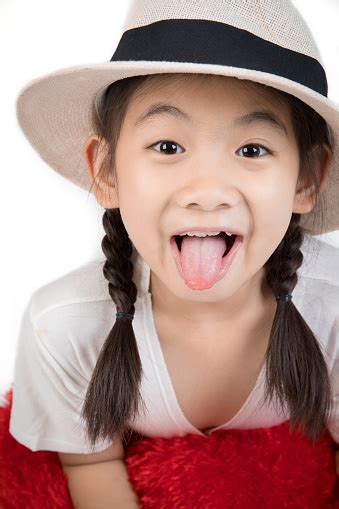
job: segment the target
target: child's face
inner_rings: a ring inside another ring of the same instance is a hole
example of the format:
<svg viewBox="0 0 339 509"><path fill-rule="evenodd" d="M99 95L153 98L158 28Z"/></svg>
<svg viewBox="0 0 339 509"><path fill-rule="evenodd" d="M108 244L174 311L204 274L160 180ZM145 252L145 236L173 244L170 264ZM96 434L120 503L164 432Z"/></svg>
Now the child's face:
<svg viewBox="0 0 339 509"><path fill-rule="evenodd" d="M225 299L245 305L260 291L264 265L279 244L287 229L293 212L303 213L311 210L312 205L295 192L299 167L299 156L289 111L286 106L271 97L268 91L257 93L255 84L248 87L241 80L215 77L205 80L198 76L189 80L173 78L157 86L142 89L143 95L135 96L129 106L117 145L116 158L116 173L118 181L118 205L126 228L133 243L152 270L152 293L164 298L175 298L183 303L225 304ZM178 229L203 226L223 226L243 233L243 242L226 274L209 288L199 292L185 284L177 269L170 244L171 234ZM135 122L150 106L160 102L175 106L187 114L190 120L168 113L155 115L136 126ZM285 129L266 121L254 121L235 125L236 119L251 112L265 109L273 113ZM255 143L254 157L247 154L243 147ZM173 145L161 145L160 141L170 141Z"/></svg>

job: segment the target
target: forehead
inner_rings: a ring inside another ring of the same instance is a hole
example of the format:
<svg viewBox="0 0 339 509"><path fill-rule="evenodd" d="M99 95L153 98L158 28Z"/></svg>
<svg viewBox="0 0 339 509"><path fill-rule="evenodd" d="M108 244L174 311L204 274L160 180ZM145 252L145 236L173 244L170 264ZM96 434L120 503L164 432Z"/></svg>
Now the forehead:
<svg viewBox="0 0 339 509"><path fill-rule="evenodd" d="M235 122L246 114L246 119L237 123L238 127L249 125L258 120L274 127L281 126L287 137L289 128L293 131L288 101L276 89L247 80L241 80L233 77L203 74L176 73L173 74L150 75L148 79L140 85L131 98L129 106L129 116L135 127L149 124L153 120L160 117L159 113L165 111L180 120L184 119L197 127L211 120L210 114L214 114L213 123L217 116L220 116L222 124L227 113ZM178 115L169 104L177 106L184 111L184 115ZM143 118L148 118L147 124ZM161 106L166 103L165 109Z"/></svg>
<svg viewBox="0 0 339 509"><path fill-rule="evenodd" d="M169 73L165 74L149 75L148 79L141 84L133 95L131 102L139 103L153 100L155 95L174 94L179 97L187 96L191 97L192 92L205 94L213 91L213 95L220 94L226 97L245 97L248 102L252 101L257 102L258 100L278 109L284 109L287 102L277 90L268 86L248 80L242 80L234 77L208 74L178 73Z"/></svg>

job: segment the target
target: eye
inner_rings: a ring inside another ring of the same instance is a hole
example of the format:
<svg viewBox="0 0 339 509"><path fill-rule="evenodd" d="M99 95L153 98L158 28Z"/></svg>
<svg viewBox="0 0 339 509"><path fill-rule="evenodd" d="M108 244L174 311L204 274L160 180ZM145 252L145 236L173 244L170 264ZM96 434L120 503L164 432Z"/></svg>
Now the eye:
<svg viewBox="0 0 339 509"><path fill-rule="evenodd" d="M249 144L240 148L237 152L238 152L243 149L244 149L244 154L246 154L250 157L248 158L255 158L259 155L260 151L260 150L257 149L263 149L269 154L273 153L270 150L263 146L258 144Z"/></svg>
<svg viewBox="0 0 339 509"><path fill-rule="evenodd" d="M174 155L176 154L175 150L175 147L181 147L180 145L172 141L168 140L162 140L164 141L159 141L159 142L152 145L150 146L152 147L156 147L154 146L160 145L160 147L164 147L164 151L161 151L160 149L160 153L169 154L174 153Z"/></svg>

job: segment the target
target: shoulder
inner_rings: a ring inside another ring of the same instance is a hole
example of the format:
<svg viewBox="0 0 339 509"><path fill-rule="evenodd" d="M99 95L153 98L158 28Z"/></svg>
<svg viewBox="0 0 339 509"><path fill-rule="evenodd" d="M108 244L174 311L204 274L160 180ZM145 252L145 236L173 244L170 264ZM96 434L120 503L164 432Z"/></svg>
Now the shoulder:
<svg viewBox="0 0 339 509"><path fill-rule="evenodd" d="M300 247L304 257L302 265L298 270L298 274L306 277L324 281L334 286L339 286L339 248L316 237L306 236L303 245Z"/></svg>
<svg viewBox="0 0 339 509"><path fill-rule="evenodd" d="M305 243L302 249L304 256L303 264L298 270L298 281L295 290L295 303L307 323L315 334L324 353L330 369L333 365L334 361L339 356L339 248L334 246L319 239L315 238Z"/></svg>
<svg viewBox="0 0 339 509"><path fill-rule="evenodd" d="M62 355L78 361L82 358L87 365L89 355L94 362L105 339L114 325L116 306L109 293L107 280L103 274L103 268L106 258L102 257L89 262L36 289L31 296L29 304L30 319L40 341L55 357ZM134 262L134 270L133 279L137 286L139 295L144 291L143 280L146 266L139 256Z"/></svg>
<svg viewBox="0 0 339 509"><path fill-rule="evenodd" d="M70 271L38 288L32 293L31 300L31 317L34 322L38 321L45 314L61 308L73 307L88 302L94 302L104 300L111 300L108 290L108 282L104 277L102 271L104 260L97 259Z"/></svg>
<svg viewBox="0 0 339 509"><path fill-rule="evenodd" d="M298 281L296 289L296 296L302 301L305 312L309 319L323 325L324 331L330 328L332 329L338 327L339 309L339 248L318 239L313 239L305 245L303 250L304 258L303 264L298 270Z"/></svg>
<svg viewBox="0 0 339 509"><path fill-rule="evenodd" d="M114 304L108 292L108 283L102 273L103 260L98 259L87 263L75 269L68 272L36 289L31 295L27 310L30 321L30 330L34 331L30 348L43 357L45 366L52 364L56 369L72 373L85 372L87 377L94 367L96 358L107 335L113 324L112 310L114 310ZM22 338L23 342L28 332L23 331Z"/></svg>
<svg viewBox="0 0 339 509"><path fill-rule="evenodd" d="M60 313L70 314L76 308L80 313L83 308L87 312L90 308L97 309L102 302L102 306L116 307L109 293L108 282L103 273L103 267L107 258L99 257L70 271L38 288L32 293L30 301L30 309L32 321L37 322L41 321L44 316ZM146 290L145 285L145 272L148 266L144 262L139 254L135 250L132 259L134 266L133 280L137 286L138 292L138 296L143 294Z"/></svg>

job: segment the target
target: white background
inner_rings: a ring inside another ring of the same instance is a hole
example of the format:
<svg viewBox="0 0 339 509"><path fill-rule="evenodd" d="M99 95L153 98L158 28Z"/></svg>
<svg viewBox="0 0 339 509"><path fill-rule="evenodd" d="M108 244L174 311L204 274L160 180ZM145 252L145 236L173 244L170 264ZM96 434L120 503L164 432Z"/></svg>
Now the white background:
<svg viewBox="0 0 339 509"><path fill-rule="evenodd" d="M0 0L1 93L0 98L1 171L2 175L1 210L1 322L2 330L0 342L0 394L8 388L13 379L14 359L21 317L30 296L34 290L102 254L101 243L104 233L101 220L104 210L93 197L61 177L42 161L23 135L17 123L15 113L15 100L20 89L30 80L58 69L75 65L109 61L119 41L125 15L130 3L98 0L94 2L61 0L57 2L48 2L41 0ZM328 77L330 98L339 103L339 3L335 0L295 0L295 4L308 22L318 43ZM339 246L339 231L321 237L328 242Z"/></svg>

